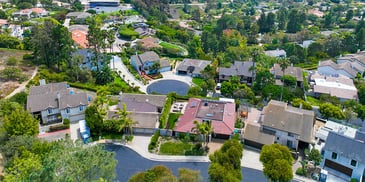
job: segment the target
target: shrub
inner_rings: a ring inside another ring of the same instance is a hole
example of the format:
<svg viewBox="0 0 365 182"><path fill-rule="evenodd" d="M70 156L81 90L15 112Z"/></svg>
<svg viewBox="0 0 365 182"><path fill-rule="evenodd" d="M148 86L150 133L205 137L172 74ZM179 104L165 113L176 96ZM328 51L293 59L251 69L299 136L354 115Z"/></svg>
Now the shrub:
<svg viewBox="0 0 365 182"><path fill-rule="evenodd" d="M357 182L359 181L355 178L351 178L350 182Z"/></svg>
<svg viewBox="0 0 365 182"><path fill-rule="evenodd" d="M153 136L152 137L150 143L148 147L149 152L150 151L154 150L157 146L158 141L160 134L160 130L157 130Z"/></svg>
<svg viewBox="0 0 365 182"><path fill-rule="evenodd" d="M10 66L14 66L17 65L18 61L15 57L9 57L6 62L6 65Z"/></svg>
<svg viewBox="0 0 365 182"><path fill-rule="evenodd" d="M49 131L50 132L58 131L62 130L69 129L69 126L67 126L63 124L58 124L60 125L56 125L50 126Z"/></svg>
<svg viewBox="0 0 365 182"><path fill-rule="evenodd" d="M304 175L305 171L305 169L304 171L302 167L300 167L296 170L296 174L301 176L305 176L305 173Z"/></svg>
<svg viewBox="0 0 365 182"><path fill-rule="evenodd" d="M68 126L69 128L70 124L70 119L66 118L63 120L63 125Z"/></svg>
<svg viewBox="0 0 365 182"><path fill-rule="evenodd" d="M33 55L29 54L24 54L23 57L24 60L32 60L33 59Z"/></svg>
<svg viewBox="0 0 365 182"><path fill-rule="evenodd" d="M160 124L159 128L163 128L165 127L167 122L168 122L168 116L170 112L171 106L173 102L173 99L169 94L165 105L164 106L163 111L160 117Z"/></svg>
<svg viewBox="0 0 365 182"><path fill-rule="evenodd" d="M126 135L125 138L126 141L132 141L134 137L133 135Z"/></svg>
<svg viewBox="0 0 365 182"><path fill-rule="evenodd" d="M27 98L27 92L26 94L23 90L23 92L20 92L16 94L9 99L11 102L16 102L24 106L26 104Z"/></svg>

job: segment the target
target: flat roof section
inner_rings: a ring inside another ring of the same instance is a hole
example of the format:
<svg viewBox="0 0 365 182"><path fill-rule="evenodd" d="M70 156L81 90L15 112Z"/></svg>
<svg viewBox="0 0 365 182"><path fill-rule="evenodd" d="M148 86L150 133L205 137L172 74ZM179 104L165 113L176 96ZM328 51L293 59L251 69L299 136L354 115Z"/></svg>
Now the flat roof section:
<svg viewBox="0 0 365 182"><path fill-rule="evenodd" d="M202 100L199 105L198 112L197 110L196 118L206 119L210 120L223 121L224 110L225 104L224 102L218 102L207 100Z"/></svg>

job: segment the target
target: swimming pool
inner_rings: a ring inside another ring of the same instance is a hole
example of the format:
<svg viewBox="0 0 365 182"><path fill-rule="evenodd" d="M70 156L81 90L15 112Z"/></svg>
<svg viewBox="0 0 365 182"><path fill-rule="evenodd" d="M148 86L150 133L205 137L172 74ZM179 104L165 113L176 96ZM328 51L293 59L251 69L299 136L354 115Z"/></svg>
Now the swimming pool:
<svg viewBox="0 0 365 182"><path fill-rule="evenodd" d="M147 93L149 94L153 93L166 94L166 95L171 92L175 92L179 95L184 96L186 95L188 91L190 86L186 83L181 81L175 80L159 80L161 81L157 81L151 84L147 87Z"/></svg>

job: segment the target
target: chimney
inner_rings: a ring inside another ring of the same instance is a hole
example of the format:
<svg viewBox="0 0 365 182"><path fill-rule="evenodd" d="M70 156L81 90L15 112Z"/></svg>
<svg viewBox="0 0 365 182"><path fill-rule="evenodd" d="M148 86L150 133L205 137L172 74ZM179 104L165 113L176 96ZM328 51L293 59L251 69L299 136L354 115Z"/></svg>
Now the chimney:
<svg viewBox="0 0 365 182"><path fill-rule="evenodd" d="M42 85L46 85L46 83L45 79L41 79L40 81L39 79L39 84Z"/></svg>

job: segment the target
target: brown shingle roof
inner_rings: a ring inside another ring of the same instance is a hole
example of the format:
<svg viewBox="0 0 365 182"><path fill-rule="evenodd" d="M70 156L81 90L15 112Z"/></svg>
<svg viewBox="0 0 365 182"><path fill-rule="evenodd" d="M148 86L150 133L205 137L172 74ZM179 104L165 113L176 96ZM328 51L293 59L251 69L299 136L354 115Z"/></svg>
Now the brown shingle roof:
<svg viewBox="0 0 365 182"><path fill-rule="evenodd" d="M328 60L324 61L320 61L318 67L323 67L328 66L334 69L335 70L343 70L354 77L356 76L357 73L358 72L353 69L352 68L351 63L347 62L341 64L337 64L335 63L331 60ZM335 72L334 74L336 74Z"/></svg>
<svg viewBox="0 0 365 182"><path fill-rule="evenodd" d="M264 107L263 111L264 117L262 118L263 126L265 126L279 130L296 134L300 136L298 140L310 143L314 142L313 141L313 134L314 116L314 112L293 107L287 105L287 103L273 100L271 100L268 105Z"/></svg>
<svg viewBox="0 0 365 182"><path fill-rule="evenodd" d="M255 125L251 124L247 124L245 128L244 137L245 140L248 140L256 142L261 144L268 145L273 144L275 140L275 136L273 135L268 134L260 131L260 126Z"/></svg>
<svg viewBox="0 0 365 182"><path fill-rule="evenodd" d="M119 108L123 107L122 106L121 104L125 104L127 108L127 111L140 112L157 112L157 107L158 107L162 108L165 104L167 97L168 96L162 95L155 95L135 94L129 94L123 93L120 97Z"/></svg>

